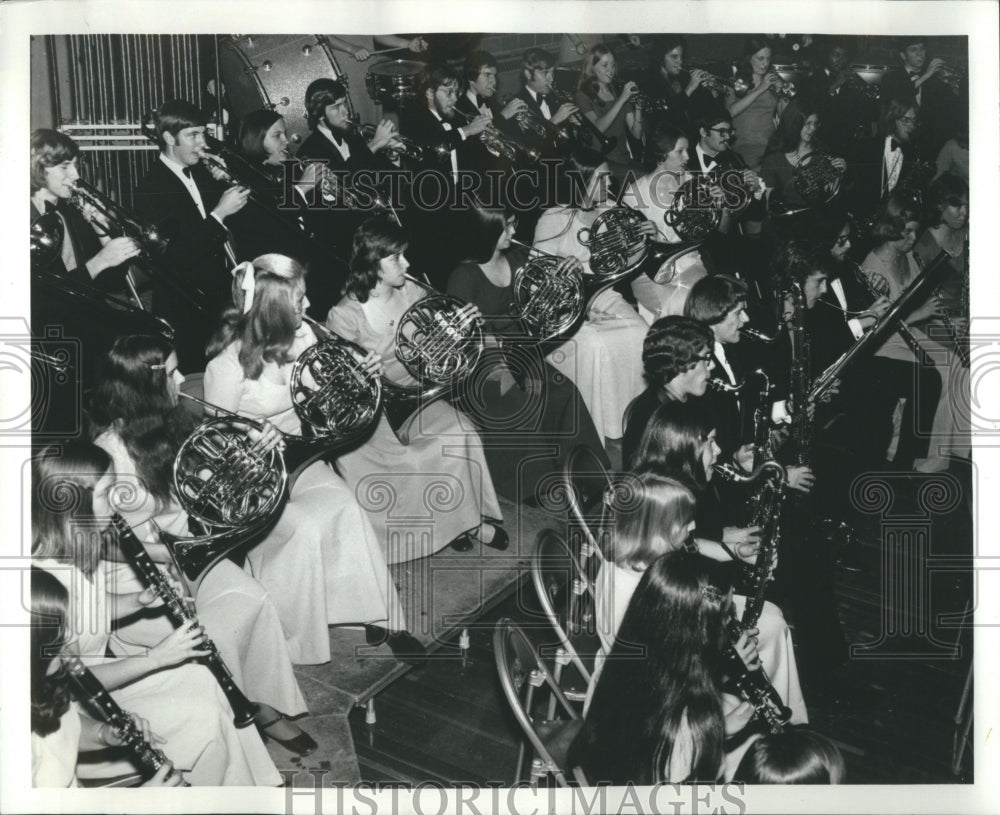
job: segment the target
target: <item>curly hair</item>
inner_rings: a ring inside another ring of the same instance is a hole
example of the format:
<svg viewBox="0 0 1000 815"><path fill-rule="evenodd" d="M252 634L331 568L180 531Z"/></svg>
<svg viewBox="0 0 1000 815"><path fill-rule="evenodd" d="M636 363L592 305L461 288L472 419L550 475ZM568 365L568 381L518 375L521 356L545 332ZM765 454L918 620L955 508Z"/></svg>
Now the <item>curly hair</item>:
<svg viewBox="0 0 1000 815"><path fill-rule="evenodd" d="M67 620L69 605L68 591L58 579L44 569L31 567L30 689L31 705L30 720L32 732L43 737L60 730L60 717L70 709L70 695L68 685L68 672L63 664L53 673L49 673L53 660L59 659L59 651L68 641L69 627Z"/></svg>
<svg viewBox="0 0 1000 815"><path fill-rule="evenodd" d="M809 277L817 273L827 271L831 262L829 250L815 241L799 239L789 239L780 244L772 259L771 272L777 286L776 290L787 291L793 286L802 288Z"/></svg>
<svg viewBox="0 0 1000 815"><path fill-rule="evenodd" d="M247 379L256 380L260 378L265 362L275 362L278 366L292 361L288 353L294 341L299 319L296 310L299 298L305 293L305 269L297 260L280 254L270 253L258 257L248 266L238 267L233 281L232 292L233 304L223 313L221 322L207 347L207 356L211 359L237 339L240 343L238 358ZM244 313L246 293L242 288L246 274L253 274L255 278L255 291L251 307Z"/></svg>
<svg viewBox="0 0 1000 815"><path fill-rule="evenodd" d="M348 96L346 85L342 81L324 77L312 81L306 88L304 104L307 115L307 124L311 130L315 130L318 124L324 121L325 113L327 107Z"/></svg>
<svg viewBox="0 0 1000 815"><path fill-rule="evenodd" d="M672 315L660 318L651 325L643 343L642 360L646 379L650 386L658 389L664 386L676 376L689 370L698 364L700 355L713 346L713 334L708 326L692 318Z"/></svg>

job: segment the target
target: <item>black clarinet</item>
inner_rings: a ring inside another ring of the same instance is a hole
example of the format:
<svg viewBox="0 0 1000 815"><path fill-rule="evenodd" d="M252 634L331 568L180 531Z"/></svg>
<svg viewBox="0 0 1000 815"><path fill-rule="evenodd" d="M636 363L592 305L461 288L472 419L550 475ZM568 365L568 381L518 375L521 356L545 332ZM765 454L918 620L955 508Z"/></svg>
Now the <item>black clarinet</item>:
<svg viewBox="0 0 1000 815"><path fill-rule="evenodd" d="M197 617L183 598L179 596L165 574L152 560L142 543L120 515L115 514L111 520L118 536L118 544L122 553L141 576L146 584L163 600L166 610L176 625L180 626L191 620L197 621ZM254 721L259 711L258 706L247 698L237 686L231 673L223 661L214 642L206 636L204 647L210 652L201 660L215 677L234 711L234 723L237 728L246 727Z"/></svg>
<svg viewBox="0 0 1000 815"><path fill-rule="evenodd" d="M732 643L726 652L726 662L729 684L734 687L740 697L749 703L754 709L754 719L764 725L772 733L782 732L791 717L791 710L784 703L762 668L755 670L749 670L736 650L735 645L745 628L734 617L730 617L726 627Z"/></svg>
<svg viewBox="0 0 1000 815"><path fill-rule="evenodd" d="M145 739L133 715L123 709L114 699L93 673L75 656L64 656L63 660L66 666L70 680L76 687L80 701L94 712L113 729L125 748L131 751L145 772L143 774L147 779L157 772L164 764L170 763L165 754ZM182 786L191 786L185 780Z"/></svg>

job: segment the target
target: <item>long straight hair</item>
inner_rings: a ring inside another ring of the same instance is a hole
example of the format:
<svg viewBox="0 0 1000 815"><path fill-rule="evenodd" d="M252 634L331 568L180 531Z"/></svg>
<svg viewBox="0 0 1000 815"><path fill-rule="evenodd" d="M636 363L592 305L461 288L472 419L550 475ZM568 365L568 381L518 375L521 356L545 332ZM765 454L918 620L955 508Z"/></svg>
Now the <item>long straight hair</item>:
<svg viewBox="0 0 1000 815"><path fill-rule="evenodd" d="M66 668L61 665L53 674L49 673L51 665L68 639L67 615L69 604L68 591L58 579L43 569L32 567L31 572L30 684L31 698L31 731L43 737L59 730L61 717L69 709L70 701Z"/></svg>
<svg viewBox="0 0 1000 815"><path fill-rule="evenodd" d="M265 361L282 365L291 362L288 352L294 342L298 321L296 310L297 299L305 292L305 270L299 262L284 255L269 253L256 258L249 267L244 266L235 274L232 290L232 305L223 313L221 323L208 344L207 355L211 359L234 341L240 341L238 358L247 380L259 380ZM244 313L246 293L243 289L245 276L253 273L255 290L250 308Z"/></svg>
<svg viewBox="0 0 1000 815"><path fill-rule="evenodd" d="M636 470L647 469L665 476L669 476L693 485L700 490L708 485L701 453L714 426L710 413L702 406L689 402L669 402L659 406L653 414L640 439L631 467Z"/></svg>
<svg viewBox="0 0 1000 815"><path fill-rule="evenodd" d="M723 755L724 725L721 690L727 618L731 611L729 597L730 584L722 565L700 555L678 550L656 559L644 575L630 601L612 649L603 666L584 725L570 748L569 763L582 767L593 782L652 784L663 781L674 748L683 731L689 731L693 749L690 771L683 781L717 782ZM641 656L634 655L637 646L642 649Z"/></svg>
<svg viewBox="0 0 1000 815"><path fill-rule="evenodd" d="M97 383L90 401L90 414L96 426L102 429L119 419L131 420L140 417L162 414L172 409L173 402L168 391L167 360L174 349L164 338L153 335L128 335L118 337L99 362Z"/></svg>
<svg viewBox="0 0 1000 815"><path fill-rule="evenodd" d="M42 450L33 461L32 518L32 556L39 558L49 558L73 564L88 578L93 575L103 555L104 537L93 515L93 491L98 481L112 469L112 461L104 450L88 442L74 440L61 445L53 445Z"/></svg>
<svg viewBox="0 0 1000 815"><path fill-rule="evenodd" d="M605 553L607 558L618 566L638 571L646 569L651 562L671 549L679 547L683 543L687 527L695 516L695 497L689 489L678 481L661 473L648 469L623 474L612 500L613 532Z"/></svg>

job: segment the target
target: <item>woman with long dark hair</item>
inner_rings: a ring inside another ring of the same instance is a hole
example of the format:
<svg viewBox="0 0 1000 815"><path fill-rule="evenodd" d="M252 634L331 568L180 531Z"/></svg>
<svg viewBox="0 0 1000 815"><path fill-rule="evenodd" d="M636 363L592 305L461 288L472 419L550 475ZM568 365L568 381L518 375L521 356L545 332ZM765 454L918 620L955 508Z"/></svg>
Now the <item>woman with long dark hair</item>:
<svg viewBox="0 0 1000 815"><path fill-rule="evenodd" d="M73 595L72 611L67 621L73 640L68 647L78 655L122 707L148 720L174 764L192 785L278 785L282 781L255 728L235 729L231 707L214 676L204 666L188 663L206 655L203 631L190 620L147 650L144 657L106 658L113 621L144 612L156 603L153 591L118 593L109 578L104 553L112 509L108 497L115 487L115 475L110 457L101 449L87 442L73 441L43 450L34 460L32 501L33 563L60 581ZM131 762L113 759L87 769L104 777L135 772Z"/></svg>
<svg viewBox="0 0 1000 815"><path fill-rule="evenodd" d="M758 555L760 528L732 525L713 488L714 468L719 452L711 417L704 408L696 403L669 403L661 406L652 416L641 439L633 463L633 470L641 480L653 476L677 479L690 489L696 503L694 533L691 537L691 546L707 557L727 563L732 562L733 556L749 564L755 563ZM806 722L808 718L802 694L791 636L781 611L773 602L765 601L757 625L760 631L758 644L764 668L778 692L793 711L793 721ZM613 556L608 559L614 562L616 575L621 567L641 568L644 560L616 543ZM747 596L738 593L735 598L737 614L742 616L747 602ZM623 539L635 539L634 534Z"/></svg>
<svg viewBox="0 0 1000 815"><path fill-rule="evenodd" d="M612 650L598 672L592 698L582 728L569 749L569 764L582 767L591 783L638 784L697 782L714 783L725 778L724 741L728 729L723 702L724 654L729 645L726 623L732 612L732 587L721 564L680 549L656 558L642 576L629 603ZM751 668L760 666L752 643L746 633L739 638L738 651ZM743 702L740 723L746 722L749 706Z"/></svg>
<svg viewBox="0 0 1000 815"><path fill-rule="evenodd" d="M188 518L173 489L173 462L178 450L195 426L191 414L178 404L178 392L185 379L177 369L177 358L171 346L162 337L136 335L120 337L101 361L99 383L92 400L91 414L101 429L94 442L112 456L120 485L111 497L113 507L143 541L152 560L170 566L171 556L148 523L151 519L159 530L180 537L189 537ZM281 716L297 717L308 712L293 671L282 624L271 596L260 583L230 560L224 558L207 573L196 596L198 617L218 647L237 684L262 709L257 721L261 731L294 752L305 754L315 751L317 744L295 724ZM119 650L128 654L161 638L173 628L167 615L146 615L119 631ZM141 584L141 577L127 564L119 564L112 570L117 587Z"/></svg>
<svg viewBox="0 0 1000 815"><path fill-rule="evenodd" d="M74 701L68 673L61 654L71 641L69 624L69 592L59 580L43 569L31 567L31 619L29 665L30 672L32 787L77 787L76 770L78 754L104 750L121 746L121 739L107 723L95 720ZM143 786L175 787L184 783L183 773L173 773L173 765L168 759ZM148 742L155 738L145 720L135 718Z"/></svg>
<svg viewBox="0 0 1000 815"><path fill-rule="evenodd" d="M367 442L340 457L338 464L346 480L361 495L373 495L365 508L377 530L384 530L389 562L399 562L427 556L451 544L457 551L466 551L479 544L505 550L510 540L501 526L502 514L479 437L468 421L444 399L419 408L402 443L383 415ZM341 336L362 346L382 361L386 379L406 387L418 384L396 356L397 323L409 308L428 294L427 289L405 274L410 265L405 255L408 245L402 230L385 218L371 218L356 232L347 293L328 315L326 326ZM471 304L462 307L458 320L478 319L478 310ZM385 484L391 485L394 502L381 500ZM419 526L402 525L396 518L420 519ZM433 521L433 533L428 535L425 519ZM443 452L446 444L453 452Z"/></svg>
<svg viewBox="0 0 1000 815"><path fill-rule="evenodd" d="M646 322L612 287L595 297L585 321L567 341L556 347L548 356L549 361L578 387L599 432L607 438L616 439L622 437L621 420L626 406L642 390L641 347L647 328ZM533 244L536 249L562 257L575 256L583 264L585 279L591 279L591 252L577 237L580 229L592 227L599 215L613 206L609 199L610 169L600 154L592 150L576 149L568 157L560 181L559 199L565 203L546 209L536 225ZM652 223L645 223L638 227L651 237L657 232Z"/></svg>
<svg viewBox="0 0 1000 815"><path fill-rule="evenodd" d="M552 487L551 479L559 473L569 453L580 444L589 447L598 461L610 469L610 462L584 402L575 386L546 362L538 346L512 314L514 274L529 260L527 251L511 244L517 224L516 216L500 208L478 207L470 211L470 248L474 249L472 258L456 267L449 278L448 293L478 307L483 315L490 345L477 371L460 389L462 408L474 418L484 439L487 459L498 492L511 500L535 502L539 499L538 488ZM579 260L567 257L562 265L579 268Z"/></svg>
<svg viewBox="0 0 1000 815"><path fill-rule="evenodd" d="M785 109L779 121L777 129L768 142L760 170L760 175L771 194L778 197L784 205L793 208L815 205L815 201L805 201L795 184L795 169L805 156L817 156L827 151L819 135L822 123L817 108L807 101L793 100ZM843 174L848 166L843 158L834 158L831 163Z"/></svg>
<svg viewBox="0 0 1000 815"><path fill-rule="evenodd" d="M288 646L293 663L316 664L330 661L329 625L365 624L368 643L387 641L397 657L419 660L424 648L407 632L395 585L388 570L382 546L352 490L324 460L314 462L300 474L275 527L248 554L248 569L268 589L289 636ZM303 316L308 303L302 266L287 256L268 254L235 268L231 306L226 311L208 349L209 362L203 382L206 400L224 409L268 422L282 432L302 436L302 425L292 405L290 378L295 359L318 340ZM370 377L378 374L378 363L370 354L361 361Z"/></svg>

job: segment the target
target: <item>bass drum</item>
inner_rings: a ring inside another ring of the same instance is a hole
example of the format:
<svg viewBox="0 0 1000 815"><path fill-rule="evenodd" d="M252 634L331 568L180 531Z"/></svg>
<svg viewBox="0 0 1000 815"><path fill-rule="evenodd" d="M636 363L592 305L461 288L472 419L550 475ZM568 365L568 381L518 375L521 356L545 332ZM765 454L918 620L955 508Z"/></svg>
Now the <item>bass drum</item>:
<svg viewBox="0 0 1000 815"><path fill-rule="evenodd" d="M240 120L252 111L263 108L272 109L284 118L290 142L299 145L309 134L304 105L306 88L313 80L324 77L349 82L340 69L328 40L324 35L252 35L231 36L222 41L219 51L220 72L232 114ZM353 115L349 87L348 105Z"/></svg>

